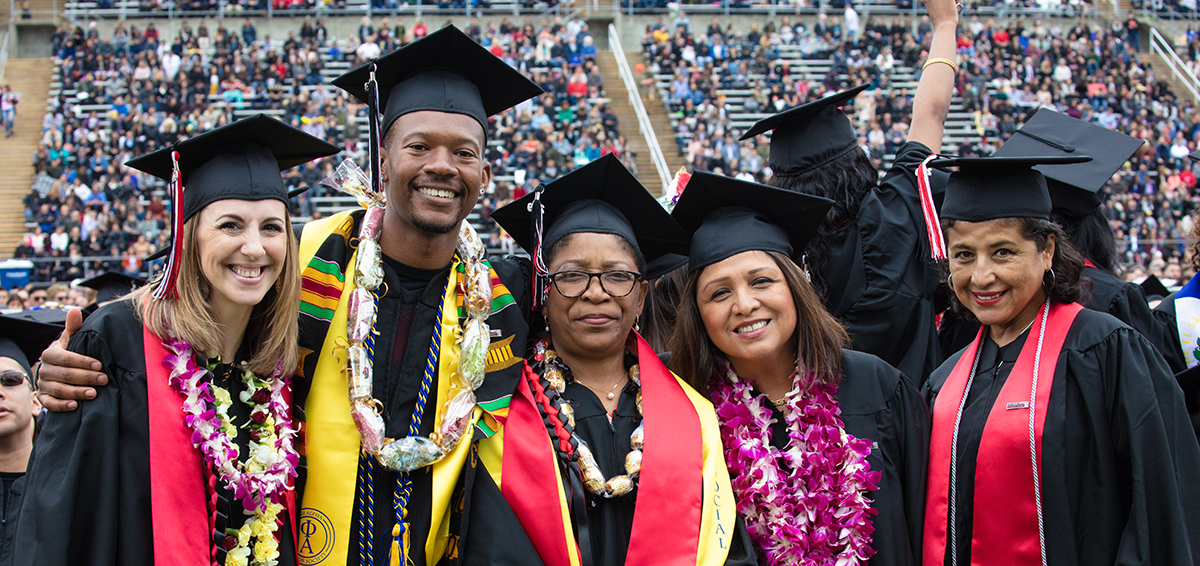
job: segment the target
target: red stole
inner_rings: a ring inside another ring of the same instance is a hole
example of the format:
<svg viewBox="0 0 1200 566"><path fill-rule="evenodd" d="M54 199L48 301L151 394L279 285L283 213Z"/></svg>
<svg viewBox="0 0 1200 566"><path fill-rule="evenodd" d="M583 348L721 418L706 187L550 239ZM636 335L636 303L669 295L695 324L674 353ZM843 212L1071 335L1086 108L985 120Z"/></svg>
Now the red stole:
<svg viewBox="0 0 1200 566"><path fill-rule="evenodd" d="M637 339L644 412L645 447L636 495L637 499L626 564L655 564L696 565L702 511L704 479L702 467L703 443L700 422L695 407L677 380L661 362L647 343L639 335ZM504 430L505 436L501 490L547 566L567 565L571 562L564 541L576 543L562 520L566 503L560 496L555 470L559 464L545 424L527 380L523 378L513 398Z"/></svg>
<svg viewBox="0 0 1200 566"><path fill-rule="evenodd" d="M182 406L184 397L172 389L169 383L170 372L162 363L168 353L160 338L143 325L143 344L146 373L150 461L150 484L154 557L157 564L208 566L213 564L211 537L213 516L206 503L207 492L205 466L202 454L191 442L192 432L186 425ZM290 515L295 508L295 491L287 490L284 504ZM295 516L289 516L295 541ZM285 391L285 399L291 405L290 389Z"/></svg>
<svg viewBox="0 0 1200 566"><path fill-rule="evenodd" d="M1029 440L1029 401L1043 307L1035 317L1034 329L1023 345L1020 355L988 416L977 455L974 494L971 564L979 566L1033 566L1041 564L1040 546ZM956 418L969 376L987 327L983 327L972 345L965 350L944 384L934 404L924 530L923 566L943 565L947 548L951 453ZM1040 475L1042 456L1042 436L1058 358L1072 323L1083 307L1075 303L1051 305L1042 344L1034 417L1036 444Z"/></svg>

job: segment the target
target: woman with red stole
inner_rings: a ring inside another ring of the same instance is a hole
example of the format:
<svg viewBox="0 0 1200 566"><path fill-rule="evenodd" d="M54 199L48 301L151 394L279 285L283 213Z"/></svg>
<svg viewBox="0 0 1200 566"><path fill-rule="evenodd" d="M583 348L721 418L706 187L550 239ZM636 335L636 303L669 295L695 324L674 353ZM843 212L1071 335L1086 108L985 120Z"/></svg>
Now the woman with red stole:
<svg viewBox="0 0 1200 566"><path fill-rule="evenodd" d="M671 346L671 367L714 402L739 511L745 522L761 565L838 565L907 566L915 563L920 552L929 415L919 392L906 376L874 355L848 350L848 334L823 305L804 272L792 259L814 234L832 203L828 199L696 171L671 214L691 236L688 271Z"/></svg>
<svg viewBox="0 0 1200 566"><path fill-rule="evenodd" d="M1163 359L1146 339L1111 315L1082 308L1090 288L1080 279L1085 260L1065 239L1061 228L1049 220L1052 205L1044 177L1035 166L1087 162L1087 157L991 158L934 161L930 165L960 168L949 176L941 218L949 258L947 282L961 308L973 314L983 326L973 342L934 371L926 387L933 413L924 537L924 566L955 564L1022 566L1054 564L1196 564L1200 554L1200 450L1190 424L1181 393Z"/></svg>
<svg viewBox="0 0 1200 566"><path fill-rule="evenodd" d="M18 522L16 564L253 566L296 564L294 482L299 461L292 422L290 378L298 359L296 303L300 288L297 249L288 214L289 195L279 171L338 152L336 147L263 115L258 114L128 162L129 166L170 181L175 209L174 238L165 269L155 282L93 312L67 348L100 361L110 383L76 411L48 415L28 475L28 494Z"/></svg>
<svg viewBox="0 0 1200 566"><path fill-rule="evenodd" d="M622 565L627 564L711 565L756 563L736 512L712 405L668 370L635 329L647 289L646 261L678 249L685 239L678 225L613 155L606 155L492 214L534 258L534 276L548 282L537 309L545 317L545 330L535 338L502 429L479 443L478 465L467 469L473 476L462 528L461 558L464 564Z"/></svg>

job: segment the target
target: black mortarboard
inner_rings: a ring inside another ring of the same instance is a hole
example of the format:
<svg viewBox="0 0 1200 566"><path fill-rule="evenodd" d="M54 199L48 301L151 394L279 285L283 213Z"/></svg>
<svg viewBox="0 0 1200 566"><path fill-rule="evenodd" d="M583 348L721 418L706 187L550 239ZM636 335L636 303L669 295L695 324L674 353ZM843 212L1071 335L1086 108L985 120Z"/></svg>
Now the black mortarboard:
<svg viewBox="0 0 1200 566"><path fill-rule="evenodd" d="M1197 150L1189 154L1189 156L1191 159L1200 161L1200 149Z"/></svg>
<svg viewBox="0 0 1200 566"><path fill-rule="evenodd" d="M1070 216L1083 217L1102 203L1102 189L1112 176L1144 143L1139 139L1047 109L1041 109L1034 114L1008 141L995 152L994 157L1019 157L1087 155L1092 157L1092 161L1085 164L1065 165L1042 165L1034 168L1046 177L1054 211Z"/></svg>
<svg viewBox="0 0 1200 566"><path fill-rule="evenodd" d="M97 291L96 304L103 303L121 298L147 282L143 278L131 277L122 273L109 271L91 278L80 281L76 285L93 289Z"/></svg>
<svg viewBox="0 0 1200 566"><path fill-rule="evenodd" d="M67 309L40 309L36 310L28 310L0 316L0 357L14 358L29 374L31 362L39 359L41 354L60 334L64 328Z"/></svg>
<svg viewBox="0 0 1200 566"><path fill-rule="evenodd" d="M658 201L648 192L614 155L608 154L547 184L540 198L543 208L543 249L549 249L564 236L574 233L618 234L637 247L648 262L669 253L683 250L687 237ZM535 250L532 233L533 215L530 206L536 193L531 193L493 212L492 218L509 233L520 246L532 254Z"/></svg>
<svg viewBox="0 0 1200 566"><path fill-rule="evenodd" d="M1048 219L1052 206L1045 178L1034 166L1041 165L1058 165L1088 162L1092 158L1085 156L1050 156L1046 157L994 157L937 159L929 163L934 167L958 167L957 171L950 174L940 215L942 219L978 222L1000 218L1028 217Z"/></svg>
<svg viewBox="0 0 1200 566"><path fill-rule="evenodd" d="M543 92L541 88L452 25L447 26L374 61L375 74L379 89L379 102L383 116L380 132L384 135L396 119L407 113L426 110L462 114L475 118L487 134L487 118ZM370 77L372 62L339 76L333 83L362 101L369 103L366 85Z"/></svg>
<svg viewBox="0 0 1200 566"><path fill-rule="evenodd" d="M183 218L185 222L210 203L226 199L253 200L275 199L288 204L288 191L279 172L312 160L338 153L340 148L263 114L257 114L177 143L171 146L131 160L124 165L170 181L173 173L172 151L179 154L179 170L184 187L183 200Z"/></svg>
<svg viewBox="0 0 1200 566"><path fill-rule="evenodd" d="M687 255L674 253L669 253L647 263L646 272L645 277L647 281L652 281L661 277L681 267L687 265L689 259Z"/></svg>
<svg viewBox="0 0 1200 566"><path fill-rule="evenodd" d="M692 234L688 266L691 272L743 252L755 250L779 252L794 258L805 249L809 240L816 232L833 202L828 199L699 171L695 171L671 214L686 231Z"/></svg>
<svg viewBox="0 0 1200 566"><path fill-rule="evenodd" d="M1170 294L1170 291L1157 276L1150 274L1140 285L1148 301L1161 300Z"/></svg>
<svg viewBox="0 0 1200 566"><path fill-rule="evenodd" d="M745 140L768 131L773 131L770 142L769 166L775 174L799 174L821 166L859 146L858 136L848 117L839 109L871 85L865 84L802 105L761 120L754 124L740 139Z"/></svg>

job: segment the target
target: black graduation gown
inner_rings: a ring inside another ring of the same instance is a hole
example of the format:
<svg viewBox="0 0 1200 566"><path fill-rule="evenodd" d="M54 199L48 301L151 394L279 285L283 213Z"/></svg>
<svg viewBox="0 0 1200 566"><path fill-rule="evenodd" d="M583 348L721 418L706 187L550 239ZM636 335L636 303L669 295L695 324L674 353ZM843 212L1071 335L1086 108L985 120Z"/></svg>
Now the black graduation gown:
<svg viewBox="0 0 1200 566"><path fill-rule="evenodd" d="M1164 356L1168 365L1175 374L1176 380L1184 394L1186 406L1196 434L1200 439L1200 366L1188 370L1179 334L1175 306L1176 293L1171 293L1159 303L1152 312L1154 319L1160 330L1167 338L1170 347L1164 347Z"/></svg>
<svg viewBox="0 0 1200 566"><path fill-rule="evenodd" d="M929 259L929 248L914 170L931 153L927 147L917 142L908 142L898 150L895 163L881 183L863 198L855 224L845 240L830 242L830 253L823 276L827 286L826 305L845 327L853 342L853 349L878 356L919 383L942 361L934 320L936 313L934 300L940 280Z"/></svg>
<svg viewBox="0 0 1200 566"><path fill-rule="evenodd" d="M868 460L871 471L883 472L877 490L868 494L877 512L872 521L875 528L871 545L876 553L868 562L870 566L904 566L920 564L923 528L930 417L925 401L907 377L875 356L843 349L843 377L836 394L846 432L856 438L870 439L873 444ZM771 445L782 450L786 448L789 438L783 413L771 403L765 402L775 418L771 433Z"/></svg>
<svg viewBox="0 0 1200 566"><path fill-rule="evenodd" d="M541 560L528 536L487 471L481 464L474 474L474 485L470 507L470 525L463 543L463 564L540 564ZM624 458L630 451L630 437L642 420L636 408L636 388L628 386L622 391L611 422L600 399L586 387L577 383L570 383L562 396L575 408L576 434L588 444L604 477L610 477L624 473ZM624 564L631 538L637 492L636 488L624 497L609 499L588 494L587 529L593 563L597 566L616 566ZM725 564L729 566L746 566L758 564L748 534L739 516L737 521L730 551Z"/></svg>
<svg viewBox="0 0 1200 566"><path fill-rule="evenodd" d="M1085 266L1083 275L1092 281L1092 293L1085 307L1094 311L1108 313L1140 333L1165 357L1172 369L1177 372L1184 368L1177 369L1170 355L1173 332L1168 332L1152 312L1142 289L1139 285L1125 282L1111 273L1097 268ZM955 352L968 346L976 337L979 327L978 321L969 313L960 317L948 312L939 333L944 351Z"/></svg>
<svg viewBox="0 0 1200 566"><path fill-rule="evenodd" d="M108 304L93 313L70 342L68 349L100 360L109 379L109 385L97 388L96 399L81 403L76 411L49 414L35 446L25 484L25 500L17 526L15 566L39 566L52 564L137 566L154 564L150 487L149 441L146 376L141 323L135 315L132 301L124 300ZM295 565L295 548L288 514L282 514L286 522L280 528L280 565ZM239 424L249 418L249 408L236 401L230 415ZM225 383L235 400L240 390L240 379ZM248 435L238 435L242 454L247 453ZM222 488L226 501L230 494Z"/></svg>
<svg viewBox="0 0 1200 566"><path fill-rule="evenodd" d="M1050 564L1194 564L1200 557L1200 508L1189 502L1200 501L1200 448L1187 419L1182 396L1161 356L1145 338L1110 315L1085 309L1078 314L1058 355L1042 441L1042 498L1048 559ZM995 373L996 359L1015 361L1027 332L999 355L994 345L981 353L981 358L960 428L958 500L959 564L969 563L971 528L970 502L973 496L975 456L986 417L1013 364L1005 362ZM959 351L933 373L924 391L932 403L964 351Z"/></svg>

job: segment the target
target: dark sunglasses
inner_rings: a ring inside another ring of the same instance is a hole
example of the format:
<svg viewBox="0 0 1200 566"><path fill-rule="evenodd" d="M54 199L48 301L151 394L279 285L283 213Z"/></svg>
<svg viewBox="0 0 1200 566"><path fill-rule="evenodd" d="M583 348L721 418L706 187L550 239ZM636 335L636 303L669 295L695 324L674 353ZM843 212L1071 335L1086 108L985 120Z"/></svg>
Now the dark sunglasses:
<svg viewBox="0 0 1200 566"><path fill-rule="evenodd" d="M0 385L7 387L13 387L24 384L25 380L27 379L27 375L23 372L12 370L1 372L0 375Z"/></svg>

